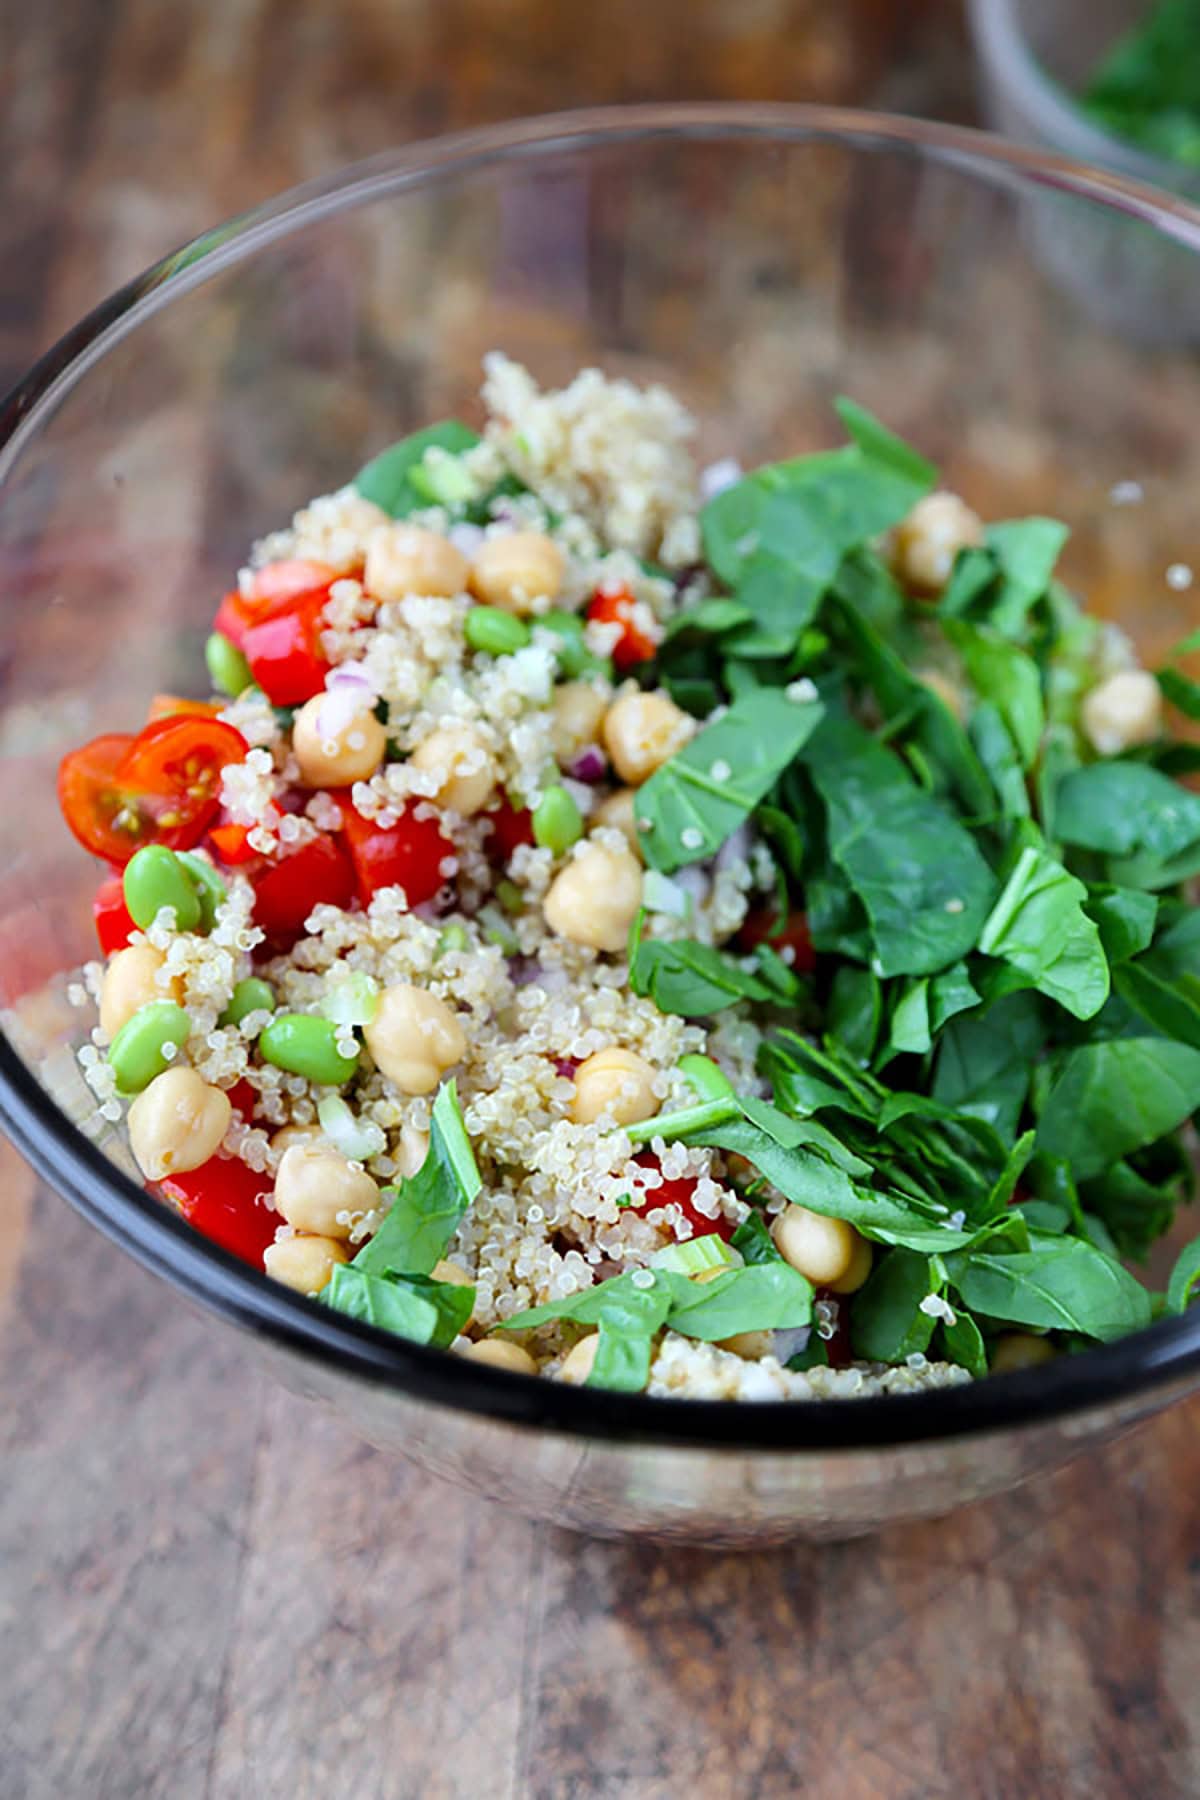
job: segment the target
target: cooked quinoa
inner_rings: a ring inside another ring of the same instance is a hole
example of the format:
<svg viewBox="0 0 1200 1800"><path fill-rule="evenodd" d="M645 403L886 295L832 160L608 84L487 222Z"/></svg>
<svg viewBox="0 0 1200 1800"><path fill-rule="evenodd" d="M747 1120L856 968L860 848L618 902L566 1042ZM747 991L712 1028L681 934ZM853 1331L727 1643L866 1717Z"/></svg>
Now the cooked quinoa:
<svg viewBox="0 0 1200 1800"><path fill-rule="evenodd" d="M77 1055L101 1118L124 1126L145 1178L199 1228L297 1290L395 1331L520 1372L689 1398L822 1400L938 1388L1144 1322L1115 1254L1143 1249L1136 1228L1122 1239L1086 1154L1078 1218L1063 1210L1072 1154L1046 1132L1055 1093L1030 1089L1035 1062L1060 1072L1069 1037L1049 1011L1104 1018L1114 933L1126 959L1151 947L1160 875L1148 871L1145 904L1097 907L1138 884L1094 860L1083 881L1058 861L1032 821L1021 769L1151 768L1162 734L1159 689L1116 635L1086 620L1044 572L1020 611L1008 546L867 415L848 410L852 449L745 479L734 462L696 470L691 419L671 394L586 372L554 394L498 352L486 358L481 435L452 423L404 441L255 546L218 615L207 658L218 700L173 703L98 774L94 744L63 763L63 810L86 846L127 868L96 909L106 960L87 965L69 993L98 1020ZM1031 1257L1121 1287L1113 1318L1066 1296L1057 1315L984 1286L984 1244L1014 1285ZM1169 1211L1186 1176L1162 1151L1183 1113L1115 1155ZM995 1097L953 1082L984 1016L1009 1020L1015 1059L992 1058ZM880 788L878 875L853 849L871 810L846 776ZM1071 944L1070 969L1005 934L1024 904L1035 935ZM882 834L896 816L942 868L914 873ZM1178 1057L1170 1076L1197 1095L1200 1072ZM1035 910L1061 875L1062 911ZM1055 623L1034 645L1036 607Z"/></svg>

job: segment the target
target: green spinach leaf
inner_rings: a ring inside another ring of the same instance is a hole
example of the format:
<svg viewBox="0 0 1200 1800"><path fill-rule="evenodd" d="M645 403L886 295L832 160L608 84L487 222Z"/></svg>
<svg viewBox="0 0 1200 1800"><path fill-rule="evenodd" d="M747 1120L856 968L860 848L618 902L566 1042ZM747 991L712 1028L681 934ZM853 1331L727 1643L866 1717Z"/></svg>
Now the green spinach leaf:
<svg viewBox="0 0 1200 1800"><path fill-rule="evenodd" d="M442 1256L460 1220L480 1192L481 1180L459 1107L454 1081L442 1085L432 1108L430 1147L418 1174L403 1181L380 1228L356 1256L352 1266L371 1275L397 1274L406 1276L428 1274Z"/></svg>

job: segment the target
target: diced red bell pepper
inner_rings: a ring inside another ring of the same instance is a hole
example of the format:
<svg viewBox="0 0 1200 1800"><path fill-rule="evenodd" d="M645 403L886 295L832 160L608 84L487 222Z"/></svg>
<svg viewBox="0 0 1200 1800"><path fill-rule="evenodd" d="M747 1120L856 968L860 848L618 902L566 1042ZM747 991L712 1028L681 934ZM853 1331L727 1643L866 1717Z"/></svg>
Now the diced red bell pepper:
<svg viewBox="0 0 1200 1800"><path fill-rule="evenodd" d="M254 1172L238 1159L216 1156L191 1172L165 1177L157 1186L185 1220L203 1235L260 1270L264 1251L274 1240L280 1217L262 1199L272 1191L271 1176Z"/></svg>
<svg viewBox="0 0 1200 1800"><path fill-rule="evenodd" d="M212 827L208 835L211 848L218 859L227 867L238 867L260 860L260 854L249 845L248 840L251 827L231 822L224 822Z"/></svg>
<svg viewBox="0 0 1200 1800"><path fill-rule="evenodd" d="M258 1090L246 1079L242 1078L226 1091L230 1104L247 1121L251 1121L259 1097Z"/></svg>
<svg viewBox="0 0 1200 1800"><path fill-rule="evenodd" d="M213 630L222 634L239 649L243 648L245 633L250 627L278 614L289 611L299 603L319 599L323 607L336 572L326 565L302 559L284 559L264 566L253 573L246 592L234 590L224 595L214 620Z"/></svg>
<svg viewBox="0 0 1200 1800"><path fill-rule="evenodd" d="M636 623L635 614L637 603L634 595L624 588L596 592L587 609L588 621L621 625L622 632L611 653L616 669L623 671L649 659L655 654L656 642Z"/></svg>
<svg viewBox="0 0 1200 1800"><path fill-rule="evenodd" d="M365 907L378 890L395 885L402 886L409 908L433 899L446 882L440 866L443 860L453 854L453 843L443 834L437 817L418 817L415 806L406 807L394 825L384 827L356 812L345 789L334 794L342 810L344 839L354 865L359 897Z"/></svg>
<svg viewBox="0 0 1200 1800"><path fill-rule="evenodd" d="M723 1215L712 1218L698 1211L694 1203L696 1180L690 1177L667 1179L646 1196L645 1200L633 1209L642 1214L673 1204L678 1205L692 1226L693 1235L697 1237L715 1234L727 1242L731 1239L736 1228L733 1222ZM659 1168L657 1158L651 1153L641 1153L634 1160L643 1167Z"/></svg>
<svg viewBox="0 0 1200 1800"><path fill-rule="evenodd" d="M811 973L816 965L816 957L808 927L806 915L803 911L789 912L781 930L778 912L765 909L750 912L737 934L737 945L748 952L764 942L778 954L799 974ZM792 954L789 958L783 953L790 949Z"/></svg>
<svg viewBox="0 0 1200 1800"><path fill-rule="evenodd" d="M518 847L535 843L530 810L515 807L505 796L494 811L486 815L491 824L491 836L488 848L494 861L506 865Z"/></svg>
<svg viewBox="0 0 1200 1800"><path fill-rule="evenodd" d="M268 863L250 877L255 891L253 914L255 923L263 930L272 946L286 946L303 932L306 920L318 903L348 908L355 896L355 871L339 843L323 833Z"/></svg>
<svg viewBox="0 0 1200 1800"><path fill-rule="evenodd" d="M122 877L113 876L103 882L97 891L92 904L93 917L101 951L106 957L128 945L131 935L137 928L125 904Z"/></svg>
<svg viewBox="0 0 1200 1800"><path fill-rule="evenodd" d="M288 608L245 628L240 646L256 682L273 705L284 706L299 705L323 691L329 664L320 643L321 620L326 594L291 603Z"/></svg>

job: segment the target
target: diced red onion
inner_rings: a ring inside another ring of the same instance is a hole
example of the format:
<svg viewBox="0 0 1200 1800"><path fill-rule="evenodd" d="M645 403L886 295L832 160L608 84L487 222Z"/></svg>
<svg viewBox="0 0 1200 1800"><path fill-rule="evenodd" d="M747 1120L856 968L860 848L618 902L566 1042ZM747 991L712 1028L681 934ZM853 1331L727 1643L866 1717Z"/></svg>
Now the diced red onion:
<svg viewBox="0 0 1200 1800"><path fill-rule="evenodd" d="M749 825L743 824L736 829L720 848L715 859L717 869L725 869L735 862L748 861L755 841Z"/></svg>
<svg viewBox="0 0 1200 1800"><path fill-rule="evenodd" d="M782 1328L775 1330L772 1334L771 1354L775 1356L779 1362L785 1364L791 1358L807 1349L810 1340L812 1328L809 1324L793 1328Z"/></svg>
<svg viewBox="0 0 1200 1800"><path fill-rule="evenodd" d="M325 689L315 722L321 741L330 741L336 738L363 714L372 710L379 698L374 681L361 663L344 663L332 669L327 676Z"/></svg>
<svg viewBox="0 0 1200 1800"><path fill-rule="evenodd" d="M569 766L569 773L573 779L592 785L604 779L607 772L607 759L598 746L589 744L580 751Z"/></svg>
<svg viewBox="0 0 1200 1800"><path fill-rule="evenodd" d="M579 1059L567 1057L557 1059L555 1065L556 1073L560 1078L573 1079L580 1065Z"/></svg>

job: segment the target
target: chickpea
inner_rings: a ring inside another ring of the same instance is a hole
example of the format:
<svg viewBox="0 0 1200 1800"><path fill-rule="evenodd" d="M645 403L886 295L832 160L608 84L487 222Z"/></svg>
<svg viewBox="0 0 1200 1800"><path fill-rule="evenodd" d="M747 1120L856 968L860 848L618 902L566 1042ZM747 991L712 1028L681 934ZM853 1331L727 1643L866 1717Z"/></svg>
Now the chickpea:
<svg viewBox="0 0 1200 1800"><path fill-rule="evenodd" d="M583 1385L591 1374L599 1343L599 1332L593 1332L580 1339L564 1358L559 1371L559 1379L573 1385Z"/></svg>
<svg viewBox="0 0 1200 1800"><path fill-rule="evenodd" d="M487 537L476 553L469 577L470 591L482 602L518 614L530 614L537 599L555 599L562 588L566 565L563 553L549 537L537 531L514 531Z"/></svg>
<svg viewBox="0 0 1200 1800"><path fill-rule="evenodd" d="M277 1130L269 1140L271 1150L280 1158L294 1145L313 1145L326 1143L325 1136L319 1125L314 1123L310 1125L290 1124Z"/></svg>
<svg viewBox="0 0 1200 1800"><path fill-rule="evenodd" d="M458 1265L448 1259L444 1258L438 1261L430 1272L431 1280L451 1285L473 1287L474 1278ZM472 1316L469 1316L460 1329L465 1330L472 1324Z"/></svg>
<svg viewBox="0 0 1200 1800"><path fill-rule="evenodd" d="M522 1347L501 1337L485 1337L477 1342L462 1345L458 1353L472 1360L520 1374L537 1375L538 1366L533 1357Z"/></svg>
<svg viewBox="0 0 1200 1800"><path fill-rule="evenodd" d="M369 594L381 601L397 601L410 595L429 596L453 596L466 590L469 567L467 560L449 540L432 531L403 522L386 525L371 533L367 541L363 586Z"/></svg>
<svg viewBox="0 0 1200 1800"><path fill-rule="evenodd" d="M375 1181L362 1169L353 1165L331 1147L320 1144L295 1144L285 1151L276 1176L274 1195L275 1210L298 1231L344 1240L350 1236L351 1223L339 1221L338 1214L359 1215L375 1210L380 1196Z"/></svg>
<svg viewBox="0 0 1200 1800"><path fill-rule="evenodd" d="M641 903L642 871L632 852L586 841L555 878L543 900L543 913L547 924L557 935L601 951L616 952L626 947L629 929Z"/></svg>
<svg viewBox="0 0 1200 1800"><path fill-rule="evenodd" d="M141 1171L150 1181L196 1169L216 1153L228 1127L233 1110L226 1093L204 1081L196 1071L186 1066L170 1067L154 1078L130 1105L127 1123L131 1149Z"/></svg>
<svg viewBox="0 0 1200 1800"><path fill-rule="evenodd" d="M921 499L895 530L891 559L894 571L907 586L918 593L937 594L947 584L960 549L984 543L984 529L981 519L958 495L940 490Z"/></svg>
<svg viewBox="0 0 1200 1800"><path fill-rule="evenodd" d="M989 1362L990 1372L994 1374L1013 1372L1041 1365L1055 1359L1056 1349L1046 1338L1027 1333L1014 1332L1003 1334L992 1345Z"/></svg>
<svg viewBox="0 0 1200 1800"><path fill-rule="evenodd" d="M487 805L495 792L497 777L496 761L478 732L468 725L448 725L434 730L414 751L410 759L412 766L422 771L441 775L441 783L433 797L437 803L466 817L476 814Z"/></svg>
<svg viewBox="0 0 1200 1800"><path fill-rule="evenodd" d="M600 826L621 831L635 854L641 857L639 838L636 821L635 790L631 788L620 788L608 795L596 808L591 817L591 827Z"/></svg>
<svg viewBox="0 0 1200 1800"><path fill-rule="evenodd" d="M386 729L369 709L362 709L337 731L328 734L321 726L322 709L331 704L329 695L321 693L308 700L295 716L292 731L292 749L299 765L301 781L308 787L347 785L371 777L383 762L387 741Z"/></svg>
<svg viewBox="0 0 1200 1800"><path fill-rule="evenodd" d="M572 1116L577 1124L591 1124L603 1115L620 1125L651 1117L660 1111L660 1101L654 1091L656 1071L645 1059L630 1050L609 1046L587 1058L576 1071Z"/></svg>
<svg viewBox="0 0 1200 1800"><path fill-rule="evenodd" d="M790 1204L773 1222L771 1233L781 1257L816 1286L828 1286L843 1279L850 1271L854 1257L857 1233L847 1222L815 1213L799 1205Z"/></svg>
<svg viewBox="0 0 1200 1800"><path fill-rule="evenodd" d="M105 972L101 986L98 1021L110 1040L142 1006L152 1002L169 999L181 1004L183 999L183 983L177 976L163 986L155 978L166 962L163 953L148 943L130 945L114 953Z"/></svg>
<svg viewBox="0 0 1200 1800"><path fill-rule="evenodd" d="M406 1124L401 1130L395 1153L396 1170L402 1179L410 1179L417 1174L424 1163L429 1150L430 1134L411 1124Z"/></svg>
<svg viewBox="0 0 1200 1800"><path fill-rule="evenodd" d="M423 989L407 984L396 984L383 990L374 1020L363 1030L367 1045L379 1070L404 1093L418 1095L432 1092L438 1085L444 1073L463 1057L468 1042L454 1011L443 1001Z"/></svg>
<svg viewBox="0 0 1200 1800"><path fill-rule="evenodd" d="M635 692L621 696L607 711L603 725L604 744L621 780L636 787L646 780L694 734L696 723L661 692Z"/></svg>
<svg viewBox="0 0 1200 1800"><path fill-rule="evenodd" d="M760 1360L774 1351L773 1333L765 1330L749 1330L718 1341L716 1347L736 1355L744 1360Z"/></svg>
<svg viewBox="0 0 1200 1800"><path fill-rule="evenodd" d="M1150 742L1160 735L1162 728L1162 698L1158 684L1150 672L1131 668L1113 674L1091 689L1084 697L1081 708L1081 723L1094 748L1102 755L1115 755L1132 746Z"/></svg>
<svg viewBox="0 0 1200 1800"><path fill-rule="evenodd" d="M568 767L584 747L597 742L607 706L606 696L599 686L583 681L571 681L556 688L552 701L553 714L551 740L554 754L560 765Z"/></svg>
<svg viewBox="0 0 1200 1800"><path fill-rule="evenodd" d="M348 1262L347 1253L342 1244L332 1237L315 1235L296 1235L281 1239L266 1247L262 1258L265 1272L275 1280L305 1295L314 1295L320 1292L331 1279L334 1266Z"/></svg>
<svg viewBox="0 0 1200 1800"><path fill-rule="evenodd" d="M855 1293L864 1285L870 1274L873 1266L873 1247L871 1242L856 1232L853 1256L845 1274L837 1280L826 1284L832 1293L843 1296Z"/></svg>

